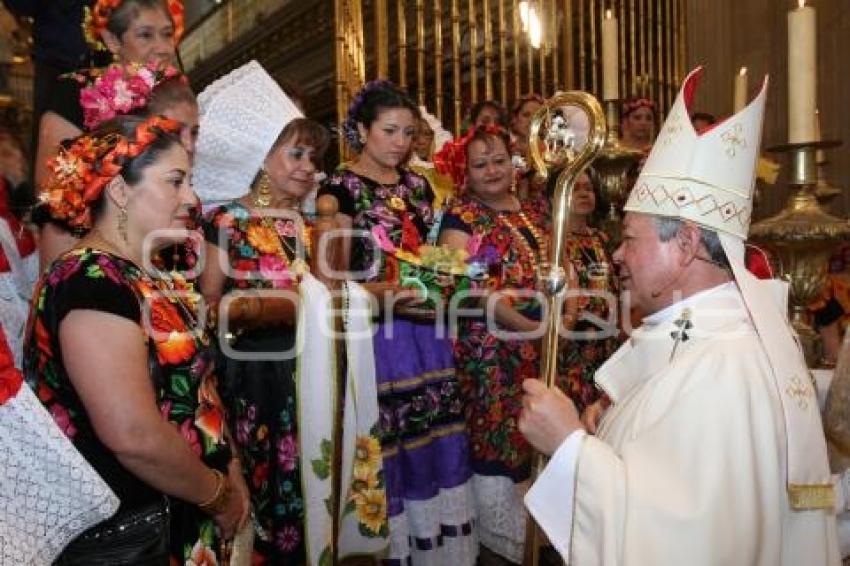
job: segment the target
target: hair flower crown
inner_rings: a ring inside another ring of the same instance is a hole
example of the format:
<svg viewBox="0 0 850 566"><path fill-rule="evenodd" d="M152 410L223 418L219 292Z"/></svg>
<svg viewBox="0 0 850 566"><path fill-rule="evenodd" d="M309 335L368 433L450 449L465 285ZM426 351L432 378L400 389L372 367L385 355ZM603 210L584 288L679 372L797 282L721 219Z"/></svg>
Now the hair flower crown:
<svg viewBox="0 0 850 566"><path fill-rule="evenodd" d="M60 148L59 153L47 160L48 176L42 187L39 198L53 219L61 221L76 232L85 232L92 227L92 204L99 199L105 186L120 173L125 162L138 156L152 143L164 134L178 134L182 126L180 122L158 116L139 123L132 139L113 132L102 135L83 134Z"/></svg>
<svg viewBox="0 0 850 566"><path fill-rule="evenodd" d="M165 80L175 77L187 80L177 68L169 64L150 62L146 64L134 63L125 64L115 63L103 69L94 69L84 73L71 74L74 79L87 84L80 92L80 104L83 110L85 128L90 130L119 115L124 115L145 107L149 102L154 89Z"/></svg>

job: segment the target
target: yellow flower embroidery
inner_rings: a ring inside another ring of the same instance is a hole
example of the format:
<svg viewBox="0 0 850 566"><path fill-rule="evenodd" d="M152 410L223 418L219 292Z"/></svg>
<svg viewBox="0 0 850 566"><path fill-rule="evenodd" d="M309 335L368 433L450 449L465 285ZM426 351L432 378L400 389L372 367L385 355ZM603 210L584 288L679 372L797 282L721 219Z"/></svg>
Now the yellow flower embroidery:
<svg viewBox="0 0 850 566"><path fill-rule="evenodd" d="M358 436L356 440L355 453L355 468L358 466L364 466L368 469L377 472L381 465L381 448L378 440L370 436Z"/></svg>
<svg viewBox="0 0 850 566"><path fill-rule="evenodd" d="M361 492L361 497L356 500L356 509L358 522L374 534L379 534L386 522L387 517L386 508L386 497L383 489L368 489Z"/></svg>
<svg viewBox="0 0 850 566"><path fill-rule="evenodd" d="M391 209L398 211L402 211L406 210L405 201L399 197L394 196L389 199L389 205Z"/></svg>
<svg viewBox="0 0 850 566"><path fill-rule="evenodd" d="M356 502L363 498L363 492L371 489L375 489L379 487L379 482L376 470L363 463L355 463L353 470L350 499Z"/></svg>
<svg viewBox="0 0 850 566"><path fill-rule="evenodd" d="M276 232L271 228L267 226L254 224L249 226L247 232L247 236L249 243L261 253L270 254L278 252L280 248L280 241Z"/></svg>

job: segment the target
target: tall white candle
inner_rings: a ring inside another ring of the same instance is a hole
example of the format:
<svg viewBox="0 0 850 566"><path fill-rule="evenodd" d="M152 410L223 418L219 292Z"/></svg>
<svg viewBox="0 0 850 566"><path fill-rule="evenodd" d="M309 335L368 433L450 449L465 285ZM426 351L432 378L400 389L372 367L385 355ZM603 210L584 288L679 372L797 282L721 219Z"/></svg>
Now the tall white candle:
<svg viewBox="0 0 850 566"><path fill-rule="evenodd" d="M618 38L618 20L612 16L612 10L607 10L601 26L602 44L603 80L603 100L615 100L620 98L619 93L619 79Z"/></svg>
<svg viewBox="0 0 850 566"><path fill-rule="evenodd" d="M788 13L788 64L789 120L789 143L809 142L815 140L815 116L817 84L816 61L816 13L813 7L805 5L805 0L798 0L799 6Z"/></svg>
<svg viewBox="0 0 850 566"><path fill-rule="evenodd" d="M739 72L736 76L734 81L733 102L733 112L736 113L743 109L746 105L748 83L747 68L742 66Z"/></svg>

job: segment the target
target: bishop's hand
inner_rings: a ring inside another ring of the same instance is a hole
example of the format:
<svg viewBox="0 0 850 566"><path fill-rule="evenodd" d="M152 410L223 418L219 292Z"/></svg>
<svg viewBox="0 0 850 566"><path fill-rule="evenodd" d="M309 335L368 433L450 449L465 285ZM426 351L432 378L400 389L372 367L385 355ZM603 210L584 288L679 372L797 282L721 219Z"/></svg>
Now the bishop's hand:
<svg viewBox="0 0 850 566"><path fill-rule="evenodd" d="M576 408L572 401L557 387L551 389L538 379L526 379L523 383L524 394L523 399L523 408L519 421L519 429L530 443L538 450L547 455L551 456L569 435L576 430L583 428Z"/></svg>

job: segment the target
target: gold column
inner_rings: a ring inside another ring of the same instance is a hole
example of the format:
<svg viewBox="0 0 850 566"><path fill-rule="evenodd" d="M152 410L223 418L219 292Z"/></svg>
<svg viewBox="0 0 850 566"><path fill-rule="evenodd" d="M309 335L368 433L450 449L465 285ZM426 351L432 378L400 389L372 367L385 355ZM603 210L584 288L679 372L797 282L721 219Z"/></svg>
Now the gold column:
<svg viewBox="0 0 850 566"><path fill-rule="evenodd" d="M664 80L665 50L666 44L663 25L665 7L667 2L665 0L658 3L655 9L655 17L654 26L657 49L655 57L655 73L654 73L659 113L661 113L666 106L666 90L664 86Z"/></svg>
<svg viewBox="0 0 850 566"><path fill-rule="evenodd" d="M619 67L620 78L619 82L620 94L620 98L626 98L625 94L627 91L627 74L626 70L628 66L628 62L626 48L627 39L626 30L626 24L627 16L625 0L619 0L618 6L619 10L619 42Z"/></svg>
<svg viewBox="0 0 850 566"><path fill-rule="evenodd" d="M546 19L545 4L545 0L541 0L538 5L539 9L538 16L541 23L541 31L544 35L541 39L541 45L539 49L540 81L540 87L539 91L542 96L546 97L546 84L547 80L546 63L547 44L548 40L545 34L545 27L543 23Z"/></svg>
<svg viewBox="0 0 850 566"><path fill-rule="evenodd" d="M407 45L405 0L397 0L398 41L399 63L399 78L398 83L401 89L407 90L407 53L408 45Z"/></svg>
<svg viewBox="0 0 850 566"><path fill-rule="evenodd" d="M344 0L335 0L335 63L336 85L337 119L337 123L341 125L345 119L347 110L346 106L345 85L345 48L344 21ZM346 148L344 136L340 135L338 141L341 160Z"/></svg>
<svg viewBox="0 0 850 566"><path fill-rule="evenodd" d="M434 0L433 11L434 9L434 51L435 99L436 97L434 109L437 118L441 121L443 120L443 52L442 29L442 7L441 0Z"/></svg>
<svg viewBox="0 0 850 566"><path fill-rule="evenodd" d="M559 36L557 26L557 11L556 0L549 0L549 32L551 50L552 64L552 83L553 87L552 92L553 94L558 91L563 89L559 79Z"/></svg>
<svg viewBox="0 0 850 566"><path fill-rule="evenodd" d="M387 13L387 0L375 0L374 19L376 31L376 50L377 74L379 79L387 79L389 75L389 68L388 53L389 49L388 44Z"/></svg>
<svg viewBox="0 0 850 566"><path fill-rule="evenodd" d="M597 89L599 66L597 59L597 53L596 30L597 23L596 4L596 0L590 0L588 22L590 29L590 59L591 79L588 91L595 95L599 95L601 89Z"/></svg>
<svg viewBox="0 0 850 566"><path fill-rule="evenodd" d="M490 0L483 0L484 39L484 69L485 91L485 99L489 100L493 99L492 62L493 55L492 50L492 23L490 9Z"/></svg>
<svg viewBox="0 0 850 566"><path fill-rule="evenodd" d="M460 17L459 0L451 0L452 40L452 59L454 108L454 135L459 137L461 128L462 114L461 75L460 44Z"/></svg>
<svg viewBox="0 0 850 566"><path fill-rule="evenodd" d="M673 5L674 41L677 47L680 42L680 13L678 1L674 0ZM673 48L673 52L675 56L675 78L677 84L682 75L681 68L681 59L680 54L677 48Z"/></svg>
<svg viewBox="0 0 850 566"><path fill-rule="evenodd" d="M533 48L527 32L522 35L526 45L526 61L527 71L528 87L527 92L531 93L535 92L534 79L534 65Z"/></svg>
<svg viewBox="0 0 850 566"><path fill-rule="evenodd" d="M563 5L565 26L564 27L564 36L562 56L563 62L564 85L563 83L564 90L573 89L574 81L573 50L575 43L573 35L573 15L572 0L564 0Z"/></svg>
<svg viewBox="0 0 850 566"><path fill-rule="evenodd" d="M470 45L469 51L470 87L471 98L470 103L472 105L478 102L477 68L477 43L478 45L476 13L474 0L468 0L469 41Z"/></svg>
<svg viewBox="0 0 850 566"><path fill-rule="evenodd" d="M665 0L665 38L667 45L667 49L665 55L664 84L664 90L666 94L664 109L671 107L673 98L672 89L674 83L673 76L673 66L675 43L673 39L672 8L673 0Z"/></svg>
<svg viewBox="0 0 850 566"><path fill-rule="evenodd" d="M586 57L585 36L584 0L578 0L578 7L579 35L579 86L580 90L585 91L587 90L586 72L588 65Z"/></svg>
<svg viewBox="0 0 850 566"><path fill-rule="evenodd" d="M638 0L638 34L637 38L638 60L638 66L635 73L641 78L641 88L643 88L643 78L646 73L646 49L645 45L646 41L645 18L645 14L646 0Z"/></svg>
<svg viewBox="0 0 850 566"><path fill-rule="evenodd" d="M650 92L650 98L658 101L658 91L656 87L656 58L660 56L660 45L657 41L655 14L655 6L656 2L649 2L646 23L648 42L647 56L648 62L648 76Z"/></svg>
<svg viewBox="0 0 850 566"><path fill-rule="evenodd" d="M521 85L520 46L520 40L522 36L521 24L518 13L518 2L512 2L512 22L513 64L514 68L513 79L515 99L519 99L521 95Z"/></svg>
<svg viewBox="0 0 850 566"><path fill-rule="evenodd" d="M507 92L507 64L506 55L507 33L505 17L504 0L498 0L498 10L497 14L498 20L499 50L500 97L504 104L507 104L508 95Z"/></svg>
<svg viewBox="0 0 850 566"><path fill-rule="evenodd" d="M417 99L419 105L425 105L425 57L424 8L424 0L416 0L416 10L417 16L416 20L417 36Z"/></svg>
<svg viewBox="0 0 850 566"><path fill-rule="evenodd" d="M680 10L682 13L681 17L682 25L680 40L674 48L679 50L682 68L682 72L677 79L677 83L683 78L686 71L685 67L687 64L687 23L686 10L684 8Z"/></svg>
<svg viewBox="0 0 850 566"><path fill-rule="evenodd" d="M629 38L630 58L631 62L630 69L628 91L625 84L620 88L624 89L622 94L623 98L628 98L637 92L635 84L638 73L637 62L637 37L636 33L637 9L636 5L639 0L629 0L630 16L630 34Z"/></svg>

